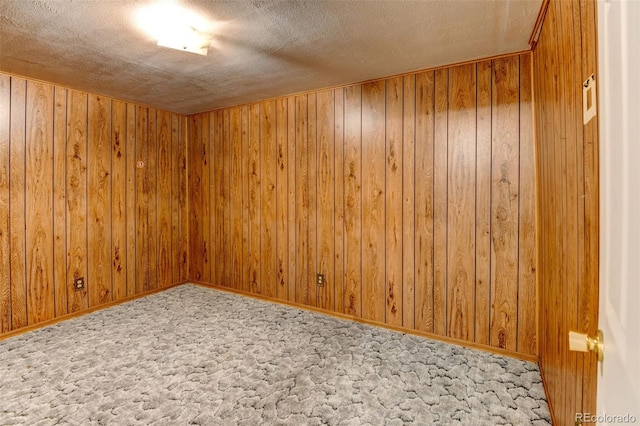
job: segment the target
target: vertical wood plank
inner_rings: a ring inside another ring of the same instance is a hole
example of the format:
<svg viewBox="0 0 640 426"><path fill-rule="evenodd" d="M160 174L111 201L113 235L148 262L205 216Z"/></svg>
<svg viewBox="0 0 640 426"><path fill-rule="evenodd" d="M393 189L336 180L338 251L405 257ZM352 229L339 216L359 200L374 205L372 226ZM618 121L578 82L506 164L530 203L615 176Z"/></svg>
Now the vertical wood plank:
<svg viewBox="0 0 640 426"><path fill-rule="evenodd" d="M537 135L534 139L534 148L536 155L535 172L537 176L536 185L536 193L537 201L536 216L538 231L537 238L538 270L537 268L538 278L538 294L537 294L539 305L537 330L540 344L538 354L541 373L545 375L545 381L547 374L542 372L543 365L546 361L546 356L542 342L546 337L546 331L544 325L545 315L544 317L543 312L546 308L544 281L544 277L546 273L545 267L547 254L540 249L545 245L546 239L545 231L547 222L546 218L547 200L543 195L543 188L546 188L545 169L543 165L545 161L546 152L541 143L542 139L547 135L539 129L543 128L539 124L542 120L546 121L536 108L536 129ZM533 78L534 88L534 95L538 103L537 97L543 92L544 83L541 78ZM545 42L540 49L546 50ZM533 72L538 73L537 66ZM538 62L534 60L534 65ZM553 410L550 404L550 410Z"/></svg>
<svg viewBox="0 0 640 426"><path fill-rule="evenodd" d="M548 368L548 347L544 344L548 339L548 329L545 324L548 319L547 286L547 280L549 276L548 260L549 252L541 248L546 247L549 236L547 231L551 209L549 205L548 188L549 179L548 166L548 143L542 144L543 139L547 142L550 124L549 116L542 113L539 108L542 103L547 103L543 94L548 92L547 88L550 81L545 78L534 78L537 109L536 130L538 134L536 141L536 149L538 157L537 165L538 181L537 195L538 199L538 215L540 227L538 253L540 257L539 264L539 285L540 311L539 315L540 347L540 369L549 387L549 393L548 398L549 408L553 416L555 402L553 396L554 384L550 376L551 372ZM535 55L548 55L549 44L547 41L546 30L541 35ZM534 72L538 75L544 75L537 66L539 62L536 58L534 62L536 68ZM545 21L552 18L552 5L550 4Z"/></svg>
<svg viewBox="0 0 640 426"><path fill-rule="evenodd" d="M211 273L210 257L211 253L210 238L210 219L211 214L210 207L210 193L211 189L210 178L211 173L209 159L209 140L210 130L209 113L200 113L202 126L200 133L199 150L201 158L201 185L201 200L202 204L200 224L200 237L202 245L201 249L202 253L202 272L201 280L205 282L211 282Z"/></svg>
<svg viewBox="0 0 640 426"><path fill-rule="evenodd" d="M562 401L560 405L563 409L559 417L559 423L566 423L569 419L570 414L567 409L567 400L568 392L567 385L569 381L562 372L569 370L567 365L569 356L566 352L566 341L563 337L567 334L566 313L565 309L567 298L566 269L566 229L563 225L566 219L566 173L563 169L564 165L563 156L566 137L566 108L564 104L564 91L562 73L566 51L564 46L560 43L561 48L555 47L553 62L557 68L554 76L552 98L554 112L553 117L553 142L551 151L552 161L551 165L552 175L556 178L552 184L552 208L555 213L552 217L553 231L552 237L553 247L552 263L553 267L553 277L552 282L556 290L550 292L552 303L552 333L555 337L558 344L552 346L553 359L557 366L556 377L558 385L555 387L556 401ZM559 2L555 5L556 15L552 21L558 38L562 38L561 6ZM564 285L557 286L557 282Z"/></svg>
<svg viewBox="0 0 640 426"><path fill-rule="evenodd" d="M83 277L87 278L87 148L88 96L84 93L69 89L68 96L67 161L66 191L67 195L67 242L68 258L67 262L68 308L69 313L81 311L88 307L88 293L85 285L85 290L75 290L73 280Z"/></svg>
<svg viewBox="0 0 640 426"><path fill-rule="evenodd" d="M180 229L179 233L180 243L180 280L184 281L189 279L189 264L190 260L189 247L190 241L188 215L188 166L187 162L188 148L188 121L187 117L180 117L179 154L178 153L179 174L179 189Z"/></svg>
<svg viewBox="0 0 640 426"><path fill-rule="evenodd" d="M66 174L67 107L67 89L62 87L55 87L54 92L53 141L53 256L55 305L55 318L67 314L67 267L66 226L67 222L66 211L66 186L65 182ZM2 114L0 110L0 129L2 125ZM0 276L10 277L8 270L6 276L0 272ZM8 133L7 135L7 149L8 147ZM0 135L0 142L3 136Z"/></svg>
<svg viewBox="0 0 640 426"><path fill-rule="evenodd" d="M1 334L12 330L11 318L11 253L10 230L10 146L10 130L11 124L10 120L11 106L11 77L0 73L0 278L0 330Z"/></svg>
<svg viewBox="0 0 640 426"><path fill-rule="evenodd" d="M148 129L148 109L140 106L136 106L136 167L135 171L136 193L135 197L136 203L135 221L136 237L135 243L136 265L136 270L135 293L138 294L143 292L149 290L149 280L150 276L149 265L149 227L148 223L149 215L149 190L150 186L149 177L147 172L149 152Z"/></svg>
<svg viewBox="0 0 640 426"><path fill-rule="evenodd" d="M218 284L217 279L218 275L216 270L218 266L216 254L217 241L221 236L217 234L218 228L217 220L218 216L217 211L218 205L217 198L219 181L217 181L219 165L219 159L217 156L217 135L218 129L217 114L214 112L208 112L209 120L208 151L210 179L209 200L209 233L206 237L208 238L208 248L210 260L209 273L211 283Z"/></svg>
<svg viewBox="0 0 640 426"><path fill-rule="evenodd" d="M491 345L512 350L516 350L517 281L518 251L518 215L519 179L518 170L519 152L518 57L509 57L493 61L492 112L494 116L492 131L492 258L492 289Z"/></svg>
<svg viewBox="0 0 640 426"><path fill-rule="evenodd" d="M89 95L88 102L87 180L88 214L87 220L88 240L87 266L88 270L86 285L89 291L89 306L93 307L111 301L113 295L111 275L111 145L110 137L111 128L111 100L95 95Z"/></svg>
<svg viewBox="0 0 640 426"><path fill-rule="evenodd" d="M127 185L126 155L127 151L127 103L113 100L112 104L111 119L111 205L112 209L111 226L111 261L113 300L119 300L127 296L127 271L129 267L127 260L127 244L126 209L128 201L126 197Z"/></svg>
<svg viewBox="0 0 640 426"><path fill-rule="evenodd" d="M225 280L224 246L225 232L224 225L225 207L224 203L226 192L224 174L224 165L225 161L224 154L224 123L222 111L214 111L216 127L216 132L214 140L213 153L214 157L218 159L217 166L213 168L215 176L214 178L215 186L215 206L216 226L215 231L216 237L213 254L213 283L217 285L226 286L227 284Z"/></svg>
<svg viewBox="0 0 640 426"><path fill-rule="evenodd" d="M25 207L26 197L25 177L26 159L26 79L11 77L10 132L10 182L10 241L11 295L11 307L12 329L17 329L27 325L27 292L25 227L26 229L26 211Z"/></svg>
<svg viewBox="0 0 640 426"><path fill-rule="evenodd" d="M310 93L307 97L307 125L308 185L308 247L309 251L308 256L308 279L307 284L308 304L312 306L317 306L317 287L316 283L317 265L317 157L317 93Z"/></svg>
<svg viewBox="0 0 640 426"><path fill-rule="evenodd" d="M339 313L344 313L345 287L345 258L344 239L345 235L344 196L345 189L344 180L344 88L334 89L334 116L335 120L334 141L335 165L334 179L335 197L335 226L334 230L335 248L335 311Z"/></svg>
<svg viewBox="0 0 640 426"><path fill-rule="evenodd" d="M429 332L434 332L434 307L434 293L434 198L438 195L434 194L435 181L434 170L434 121L435 83L433 70L415 75L415 84L415 205L415 325L416 329ZM446 156L443 162L437 165L441 174L437 177L442 179L443 164L446 175ZM442 185L437 187L442 192Z"/></svg>
<svg viewBox="0 0 640 426"><path fill-rule="evenodd" d="M578 106L575 93L578 86L575 82L583 80L580 75L575 73L578 52L571 45L571 39L574 35L573 26L573 4L569 2L561 2L559 10L560 43L564 46L559 73L560 81L560 89L557 96L559 103L564 104L561 115L563 137L561 147L563 212L562 217L564 222L562 259L566 285L561 306L567 307L561 311L563 316L561 334L566 336L569 330L580 330L577 322L578 306L576 298L579 286L578 267L579 238L578 233L578 200L582 195L578 190L576 155L577 145L576 124L582 122L582 114L578 114ZM582 379L565 378L563 392L566 421L573 421L571 412L582 412L582 389L578 389L578 383L582 384ZM568 350L567 343L564 338L559 345L565 356L565 371L577 371L578 359L584 359L583 355ZM524 258L527 254L526 246L519 245L519 278L524 278L522 267L527 268ZM526 188L521 187L520 206L520 221L526 220L526 215L523 192ZM521 290L526 291L523 282L519 281L518 294L518 308L522 307ZM520 153L522 167L522 157L527 155L522 146ZM522 325L519 317L518 332ZM520 233L527 231L520 226ZM522 345L518 334L518 346ZM528 172L521 168L520 174ZM521 89L520 97L524 96ZM521 119L521 130L523 124ZM522 59L520 64L522 69Z"/></svg>
<svg viewBox="0 0 640 426"><path fill-rule="evenodd" d="M476 195L476 88L475 63L451 68L449 72L448 157L448 220L447 271L448 280L447 297L447 310L448 324L447 335L464 340L474 340L475 330L475 243L476 229L475 225Z"/></svg>
<svg viewBox="0 0 640 426"><path fill-rule="evenodd" d="M241 169L242 179L241 183L242 201L242 243L243 247L242 252L242 270L243 280L237 287L249 292L250 286L250 239L249 206L250 198L249 187L250 179L249 175L250 165L250 147L249 134L250 130L249 119L249 106L243 106L241 110L241 136L242 140L241 155L242 168Z"/></svg>
<svg viewBox="0 0 640 426"><path fill-rule="evenodd" d="M188 165L189 175L189 204L190 252L190 278L200 282L203 278L204 258L204 247L202 222L203 218L202 173L203 162L202 147L202 115L198 114L189 117L189 157L191 160Z"/></svg>
<svg viewBox="0 0 640 426"><path fill-rule="evenodd" d="M583 249L584 269L585 274L583 283L578 290L578 323L582 324L584 331L592 335L597 331L599 256L599 154L598 120L592 120L586 125L578 127L583 131L583 161L578 163L583 165L584 187L584 211L582 215L584 222L584 245ZM592 74L597 74L597 2L581 0L579 2L581 29L581 82ZM584 358L582 406L582 412L595 412L596 406L597 360L595 354L591 353Z"/></svg>
<svg viewBox="0 0 640 426"><path fill-rule="evenodd" d="M296 229L296 239L295 302L305 304L310 304L310 296L308 291L309 275L309 201L308 138L308 100L307 95L295 96L295 107L296 111L295 120L295 161L296 171L295 175L296 183L295 193L296 205L295 213Z"/></svg>
<svg viewBox="0 0 640 426"><path fill-rule="evenodd" d="M535 160L533 146L533 124L531 70L531 54L520 55L520 127L519 131L520 139L520 163L519 230L518 304L518 328L517 332L518 352L533 355L537 354L536 314L538 307L536 299L536 266L537 262L535 240L536 233L535 212L535 179L534 168ZM577 206L577 187L573 187L574 203ZM577 273L577 262L572 265ZM577 237L577 223L575 233Z"/></svg>
<svg viewBox="0 0 640 426"><path fill-rule="evenodd" d="M335 250L335 238L334 231L336 227L335 221L335 147L334 92L331 90L318 93L317 98L317 194L318 251L317 272L325 275L325 285L317 288L318 302L318 307L335 312L335 297L336 285L334 256Z"/></svg>
<svg viewBox="0 0 640 426"><path fill-rule="evenodd" d="M433 166L434 181L433 200L433 266L433 332L440 335L446 335L448 321L446 308L447 304L447 291L448 285L447 266L447 244L448 226L447 222L448 214L447 208L448 202L448 162L447 158L448 148L448 103L449 69L435 70L435 118Z"/></svg>
<svg viewBox="0 0 640 426"><path fill-rule="evenodd" d="M172 114L165 111L158 111L157 116L157 128L158 130L157 143L157 242L158 288L163 288L169 286L172 282L172 234L171 211L172 186L171 178L172 164L171 159L172 145Z"/></svg>
<svg viewBox="0 0 640 426"><path fill-rule="evenodd" d="M585 183L584 174L585 161L583 144L585 128L583 122L580 106L582 102L582 91L580 87L572 82L583 80L581 55L582 43L578 44L576 40L582 40L583 26L581 19L581 5L577 2L571 2L571 16L574 41L570 44L571 59L573 63L567 76L570 82L568 96L573 98L573 117L570 125L574 133L574 139L567 142L573 151L571 157L575 159L575 200L579 200L575 205L575 235L576 241L575 258L576 277L569 291L578 296L570 311L572 315L569 327L574 330L588 332L582 328L581 307L580 297L584 294L593 296L593 280L590 284L590 290L583 293L582 289L585 284L586 272L594 269L586 267L585 248L585 241L582 237L585 233L585 204L581 202ZM586 355L580 356L576 353L569 352L570 356L575 357L574 367L576 372L572 381L573 387L571 394L575 396L566 409L570 412L589 412L595 410L595 382L590 382L594 377L595 360L593 356ZM597 25L593 20L590 24L585 22L585 32L593 37L590 42L595 43L595 36L592 25ZM538 354L540 344L539 335L536 339ZM540 311L540 299L536 308L536 314ZM593 324L594 320L585 322ZM535 230L540 234L539 227ZM521 68L526 65L521 62ZM533 65L532 59L529 65ZM590 43L585 39L583 42Z"/></svg>
<svg viewBox="0 0 640 426"><path fill-rule="evenodd" d="M385 207L386 259L385 263L386 275L385 289L386 295L386 323L400 327L403 323L403 219L403 189L402 185L403 173L403 118L404 92L403 77L397 77L386 80L386 156Z"/></svg>
<svg viewBox="0 0 640 426"><path fill-rule="evenodd" d="M221 260L224 264L224 281L226 286L237 288L241 288L241 283L237 283L233 281L232 258L232 243L233 239L232 232L232 218L234 214L232 210L231 187L232 187L231 176L231 171L233 155L233 150L230 125L230 109L225 109L222 113L222 127L223 144L224 192L225 196L223 201L224 211L223 218L224 234L224 245L223 258Z"/></svg>
<svg viewBox="0 0 640 426"><path fill-rule="evenodd" d="M550 230L547 241L547 247L549 254L549 279L547 296L548 300L547 304L549 324L554 324L547 328L547 339L560 342L562 318L561 306L559 302L562 296L561 285L559 291L552 290L555 284L561 281L559 260L564 250L560 245L561 237L558 227L558 217L554 214L549 214L548 219ZM557 73L560 68L559 59L563 53L555 46L550 46L549 59L549 65L554 71L554 75L548 80L548 88L550 95L549 103L552 111L550 119L551 125L547 146L548 150L548 173L552 176L559 176L556 170L556 153L560 138L560 99ZM562 362L564 357L560 350L561 344L551 345L547 354L550 364L545 364L545 369L552 373L551 377L547 376L546 378L551 391L551 399L556 402L561 401L560 407L564 406L564 380L561 373L563 369ZM552 179L548 184L549 204L549 211L556 213L560 207L557 186L561 184L560 179ZM558 35L556 14L552 11L559 9L559 3L550 3L550 12L545 19Z"/></svg>
<svg viewBox="0 0 640 426"><path fill-rule="evenodd" d="M287 97L287 119L288 167L287 171L288 187L288 236L289 240L288 251L289 264L288 279L288 301L296 301L296 272L297 260L296 256L297 250L297 239L296 215L298 182L296 180L296 171L297 167L296 158L296 105L294 96Z"/></svg>
<svg viewBox="0 0 640 426"><path fill-rule="evenodd" d="M215 179L215 197L216 201L215 218L216 229L215 230L216 237L214 249L214 284L225 286L228 284L225 278L225 264L224 260L225 240L225 229L224 225L225 213L225 202L226 192L224 170L224 124L222 111L215 111L215 116L216 130L214 142L214 155L218 160L218 164L214 167Z"/></svg>
<svg viewBox="0 0 640 426"><path fill-rule="evenodd" d="M243 229L244 225L243 210L243 173L244 169L242 152L243 148L242 129L242 112L240 107L230 109L230 134L231 156L230 172L231 232L231 272L233 288L244 289L244 283L245 279L243 276L244 269L243 260Z"/></svg>
<svg viewBox="0 0 640 426"><path fill-rule="evenodd" d="M182 281L180 277L180 200L180 128L180 116L176 114L172 113L170 119L171 132L169 153L170 165L170 182L171 186L170 195L170 219L171 236L170 245L171 283L178 283Z"/></svg>
<svg viewBox="0 0 640 426"><path fill-rule="evenodd" d="M344 116L345 136L344 181L345 187L344 191L345 231L345 283L344 306L345 314L361 317L362 312L361 271L362 253L361 249L362 207L362 162L362 142L361 138L362 124L362 89L361 85L345 87L345 109Z"/></svg>
<svg viewBox="0 0 640 426"><path fill-rule="evenodd" d="M276 228L276 162L277 158L276 143L276 121L275 101L268 101L261 104L260 113L260 173L261 203L260 216L261 230L260 251L261 285L262 295L269 297L276 297L277 285Z"/></svg>
<svg viewBox="0 0 640 426"><path fill-rule="evenodd" d="M158 182L157 177L158 149L157 145L158 141L157 115L158 111L154 108L149 108L148 113L148 163L145 167L148 185L147 190L147 197L148 203L147 216L149 248L149 275L148 290L158 289Z"/></svg>
<svg viewBox="0 0 640 426"><path fill-rule="evenodd" d="M476 180L476 236L475 255L476 261L475 296L475 343L489 345L489 337L491 266L491 171L492 167L491 156L491 131L492 127L491 102L491 60L477 63L477 105L476 128L476 164L475 168Z"/></svg>
<svg viewBox="0 0 640 426"><path fill-rule="evenodd" d="M288 300L288 273L289 267L288 250L288 165L287 114L288 112L286 99L280 99L276 100L276 147L277 151L276 178L276 243L277 279L276 298L284 300Z"/></svg>
<svg viewBox="0 0 640 426"><path fill-rule="evenodd" d="M547 332L546 321L547 317L546 284L548 251L541 248L546 247L548 223L547 217L548 205L547 188L548 181L546 172L547 156L547 148L542 143L547 137L548 118L536 106L536 128L535 149L537 158L536 165L537 180L536 185L536 193L538 204L537 208L538 232L537 250L539 258L538 265L538 290L539 310L538 315L539 355L541 374L543 373L549 387L549 373L545 371L547 360L546 346L544 343L547 339ZM535 77L534 82L534 90L537 106L546 101L541 94L546 92L548 81L544 78ZM540 51L536 55L547 52L548 44L544 42L546 38L545 33L541 33L541 38L543 42L539 44ZM548 400L550 408L553 414L553 404L551 400L551 394L552 388L549 388ZM540 72L537 66L538 60L534 61L536 75Z"/></svg>
<svg viewBox="0 0 640 426"><path fill-rule="evenodd" d="M260 251L261 243L261 226L260 222L261 198L260 163L260 110L261 106L258 104L252 104L249 110L249 201L249 289L252 293L261 294L261 276L260 261L261 255Z"/></svg>
<svg viewBox="0 0 640 426"><path fill-rule="evenodd" d="M53 207L53 190L51 178L53 174L53 87L47 84L28 81L27 86L26 125L26 180L25 184L26 198L26 246L27 278L27 307L28 325L54 318L54 313L53 251L53 219L51 214Z"/></svg>
<svg viewBox="0 0 640 426"><path fill-rule="evenodd" d="M136 166L137 158L136 121L137 107L131 104L127 104L126 109L126 140L125 149L126 187L125 191L126 195L126 247L127 283L126 296L133 296L136 292L137 267L136 260L136 237L137 183L136 178L137 170Z"/></svg>
<svg viewBox="0 0 640 426"><path fill-rule="evenodd" d="M416 159L416 74L403 77L403 120L402 163L402 190L403 194L402 207L402 251L403 255L402 264L402 292L403 296L402 309L403 326L412 329L416 328L415 317L416 292L415 279L415 221L416 209L415 185L416 179L415 171ZM429 244L432 245L432 239Z"/></svg>
<svg viewBox="0 0 640 426"><path fill-rule="evenodd" d="M363 318L384 322L386 310L385 297L385 143L385 87L383 79L362 85L362 164L367 165L362 170L362 263L367 266L362 269L362 314Z"/></svg>

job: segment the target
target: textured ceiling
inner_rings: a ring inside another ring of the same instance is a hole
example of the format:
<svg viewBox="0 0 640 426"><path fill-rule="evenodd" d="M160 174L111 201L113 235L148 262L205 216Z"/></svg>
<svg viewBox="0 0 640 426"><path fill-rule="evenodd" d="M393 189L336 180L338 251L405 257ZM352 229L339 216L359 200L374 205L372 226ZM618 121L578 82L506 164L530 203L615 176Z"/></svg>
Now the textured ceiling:
<svg viewBox="0 0 640 426"><path fill-rule="evenodd" d="M114 0L0 0L0 70L183 113L193 113L308 90L360 81L526 49L542 0L321 1L281 0L183 1L178 3L200 13L207 19L216 22L208 57L159 47L139 26L136 17L140 9L154 2Z"/></svg>

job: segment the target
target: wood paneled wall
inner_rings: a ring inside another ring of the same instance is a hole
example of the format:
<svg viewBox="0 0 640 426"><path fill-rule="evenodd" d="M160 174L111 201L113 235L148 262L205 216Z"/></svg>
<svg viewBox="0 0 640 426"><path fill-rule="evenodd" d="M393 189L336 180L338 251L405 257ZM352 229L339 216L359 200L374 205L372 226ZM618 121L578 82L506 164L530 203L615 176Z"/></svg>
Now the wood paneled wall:
<svg viewBox="0 0 640 426"><path fill-rule="evenodd" d="M188 257L186 117L99 96L0 73L0 334L185 280L188 274ZM86 279L86 290L76 291L73 286L74 278Z"/></svg>
<svg viewBox="0 0 640 426"><path fill-rule="evenodd" d="M312 306L377 322L440 335L527 355L537 354L536 240L531 55L523 55L416 73L328 90L323 90L189 116L190 279ZM316 286L316 272L326 275L326 285Z"/></svg>
<svg viewBox="0 0 640 426"><path fill-rule="evenodd" d="M549 400L558 425L575 425L575 413L590 412L595 414L596 374L596 356L568 351L568 331L573 330L595 335L597 328L598 290L598 139L597 117L584 126L582 111L582 83L592 74L597 74L596 29L596 2L580 0L564 1L552 0L547 11L540 38L534 52L534 73L537 125L538 176L540 252L540 364L547 387Z"/></svg>

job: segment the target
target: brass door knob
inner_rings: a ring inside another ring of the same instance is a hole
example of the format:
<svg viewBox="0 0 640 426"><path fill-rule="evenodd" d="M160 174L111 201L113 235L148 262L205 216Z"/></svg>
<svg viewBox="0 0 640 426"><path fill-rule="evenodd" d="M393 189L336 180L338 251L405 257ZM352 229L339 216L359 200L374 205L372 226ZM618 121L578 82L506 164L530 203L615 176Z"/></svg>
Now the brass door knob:
<svg viewBox="0 0 640 426"><path fill-rule="evenodd" d="M596 337L590 337L586 334L570 331L569 334L569 349L572 351L587 352L592 351L597 353L599 363L604 360L604 341L602 331L599 329Z"/></svg>

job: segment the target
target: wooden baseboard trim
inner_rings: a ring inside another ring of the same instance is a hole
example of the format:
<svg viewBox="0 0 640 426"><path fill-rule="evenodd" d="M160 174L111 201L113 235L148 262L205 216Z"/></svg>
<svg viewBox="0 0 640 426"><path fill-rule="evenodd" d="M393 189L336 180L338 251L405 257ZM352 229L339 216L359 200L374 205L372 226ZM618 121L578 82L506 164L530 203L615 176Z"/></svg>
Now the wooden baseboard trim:
<svg viewBox="0 0 640 426"><path fill-rule="evenodd" d="M551 401L550 394L545 375L543 365L540 359L538 359L538 364L540 371L541 376L544 390L551 417L552 425L557 425L559 424L556 419Z"/></svg>
<svg viewBox="0 0 640 426"><path fill-rule="evenodd" d="M506 356L534 363L538 362L537 356L524 354L502 349L465 341L449 337L437 335L432 333L396 326L339 313L293 302L286 300L268 297L240 290L224 287L209 283L194 280L187 282L197 285L264 301L276 303L305 310L319 313L343 319L374 326L431 339L464 347L475 349Z"/></svg>
<svg viewBox="0 0 640 426"><path fill-rule="evenodd" d="M153 294L188 283L184 280L183 282L175 283L165 287L144 292L133 296L129 296L125 298L96 306L80 311L68 314L35 324L16 329L0 335L0 341L52 325L64 321L91 313L97 311L135 300Z"/></svg>

